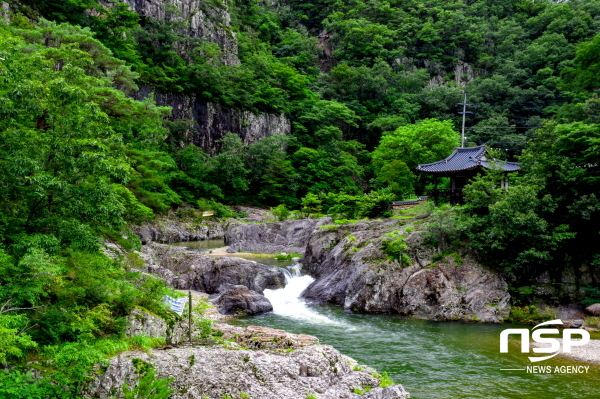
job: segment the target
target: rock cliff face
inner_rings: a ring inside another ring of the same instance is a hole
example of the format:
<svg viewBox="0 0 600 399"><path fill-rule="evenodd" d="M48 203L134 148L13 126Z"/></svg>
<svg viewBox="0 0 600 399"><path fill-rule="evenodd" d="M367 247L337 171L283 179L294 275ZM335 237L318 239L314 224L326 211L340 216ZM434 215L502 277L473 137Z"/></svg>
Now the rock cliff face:
<svg viewBox="0 0 600 399"><path fill-rule="evenodd" d="M331 303L342 306L349 311L373 313L395 313L431 319L499 322L508 316L510 308L506 282L497 274L482 267L469 256L449 256L434 262L435 251L425 245L423 234L417 231L409 233L404 230L403 221L393 220L362 222L340 226L330 224L332 219L313 220L308 219L275 223L230 225L224 235L232 250L264 252L295 252L304 253L303 262L305 270L316 280L301 295L307 300L318 303ZM382 249L382 242L387 239L386 234L395 230L402 232L408 247L406 253L411 261L401 265L398 261L390 259Z"/></svg>
<svg viewBox="0 0 600 399"><path fill-rule="evenodd" d="M226 283L236 285L242 285L261 294L266 288L275 289L285 286L285 275L281 269L267 266L256 262L243 259L230 257L216 258L168 245L152 243L143 247L140 256L144 261L146 266L146 271L155 274L164 279L168 286L178 289L192 289L210 294L217 293L220 286Z"/></svg>
<svg viewBox="0 0 600 399"><path fill-rule="evenodd" d="M142 352L125 352L110 360L110 364L104 373L93 382L87 392L86 397L108 398L121 391L124 382L133 387L138 377L136 365L151 364L155 369L157 378L172 377L173 381L170 385L175 391L170 398L177 399L205 398L240 397L243 392L251 398L272 399L304 399L310 394L315 394L321 399L405 399L411 397L400 384L385 388L379 387L379 380L366 371L356 371L352 369L356 363L330 346L324 345L313 345L285 353L271 353L263 351L231 350L215 347L188 347L165 350L153 350L148 353ZM352 389L362 389L366 387L373 387L370 392L363 395L352 393Z"/></svg>
<svg viewBox="0 0 600 399"><path fill-rule="evenodd" d="M217 104L199 100L193 93L181 94L155 92L151 86L144 86L135 95L135 99L144 99L153 91L157 105L172 107L172 113L169 120L187 120L192 122L191 127L186 130L184 136L184 143L192 143L208 151L214 152L220 147L218 141L228 132L236 134L242 139L244 144L248 145L262 138L277 134L289 135L291 131L291 122L282 114L255 114L251 112L227 108Z"/></svg>
<svg viewBox="0 0 600 399"><path fill-rule="evenodd" d="M137 226L131 226L131 230L139 237L143 244L147 244L153 242L170 243L205 240L223 238L225 233L225 229L223 224L219 222L209 222L201 224L175 221L166 219L168 220L160 220L154 223Z"/></svg>
<svg viewBox="0 0 600 399"><path fill-rule="evenodd" d="M497 322L508 316L510 298L505 281L495 273L484 269L468 257L448 257L433 263L434 251L425 246L423 235L419 232L405 233L406 252L412 261L402 266L398 261L389 259L381 248L386 232L404 228L396 221L380 222L368 222L315 230L308 244L303 261L309 272L316 280L301 294L305 299L317 302L327 302L340 305L350 311L375 313L379 312L394 313L438 320L463 320Z"/></svg>
<svg viewBox="0 0 600 399"><path fill-rule="evenodd" d="M143 86L133 97L138 99L143 99L153 92L157 105L170 106L172 110L171 120L187 120L191 124L184 132L182 145L192 143L207 151L214 152L219 148L219 141L228 131L240 136L246 146L262 138L277 134L289 134L291 130L290 121L282 114L260 114L228 108L198 99L194 93L181 94L157 92L152 86ZM172 21L183 21L183 34L192 37L201 38L219 45L222 52L222 63L231 66L240 63L237 53L237 43L235 33L230 24L231 18L225 1L219 4L198 0L121 0L130 5L131 9L143 17ZM100 0L105 7L111 7L111 0Z"/></svg>
<svg viewBox="0 0 600 399"><path fill-rule="evenodd" d="M307 245L314 230L320 226L327 223L331 223L331 218L326 218L317 220L313 219L291 220L281 222L260 224L250 223L231 224L226 230L225 235L225 243L230 246L228 252L255 252L275 254L285 252L304 253Z"/></svg>
<svg viewBox="0 0 600 399"><path fill-rule="evenodd" d="M145 18L152 18L163 20L184 22L184 34L191 37L199 37L218 44L223 53L223 61L230 66L240 63L237 54L237 44L235 35L230 25L231 18L225 1L219 5L201 0L121 0L121 2L130 5L130 9ZM111 7L114 3L109 0L99 0L104 7Z"/></svg>

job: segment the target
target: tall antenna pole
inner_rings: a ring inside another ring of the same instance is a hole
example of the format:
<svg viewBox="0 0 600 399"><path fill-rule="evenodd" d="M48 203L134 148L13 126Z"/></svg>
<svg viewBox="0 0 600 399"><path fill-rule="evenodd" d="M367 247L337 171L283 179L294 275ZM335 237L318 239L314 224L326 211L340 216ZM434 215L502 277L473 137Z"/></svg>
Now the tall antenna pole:
<svg viewBox="0 0 600 399"><path fill-rule="evenodd" d="M463 91L463 102L462 123L461 144L461 148L464 147L465 137L465 133L466 113L467 99L467 95L466 91Z"/></svg>
<svg viewBox="0 0 600 399"><path fill-rule="evenodd" d="M461 143L461 148L464 147L465 143L465 130L466 118L466 114L471 114L474 112L466 111L467 106L473 106L473 104L469 104L466 102L467 96L467 92L463 90L463 103L459 103L456 105L462 105L463 107L463 111L458 113L463 115L462 116L462 122Z"/></svg>

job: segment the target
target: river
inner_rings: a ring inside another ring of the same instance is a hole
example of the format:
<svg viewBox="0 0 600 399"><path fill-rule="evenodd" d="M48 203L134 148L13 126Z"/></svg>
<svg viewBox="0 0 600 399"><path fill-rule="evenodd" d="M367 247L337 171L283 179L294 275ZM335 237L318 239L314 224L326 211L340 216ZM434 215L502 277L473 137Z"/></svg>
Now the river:
<svg viewBox="0 0 600 399"><path fill-rule="evenodd" d="M414 398L431 399L467 398L550 399L600 398L600 366L592 365L586 374L535 374L524 371L504 371L500 369L522 369L531 364L527 359L528 354L520 354L516 344L511 346L512 354L499 354L499 335L503 329L520 326L481 324L471 324L456 322L436 322L408 319L392 315L363 315L347 314L337 307L329 306L309 306L299 299L299 295L313 279L309 276L301 276L290 273L287 287L277 290L265 290L265 294L273 304L274 309L272 313L240 319L237 325L258 325L317 336L323 344L329 344L363 364L385 371L398 383L404 385ZM582 365L563 358L554 358L541 363L546 366Z"/></svg>
<svg viewBox="0 0 600 399"><path fill-rule="evenodd" d="M321 343L331 345L360 363L388 373L396 382L401 384L417 399L481 398L490 399L600 399L600 366L592 364L586 374L538 374L528 373L524 370L500 370L505 369L524 369L531 364L527 358L528 354L519 353L517 343L513 343L509 354L499 354L499 334L506 328L523 326L480 324L470 324L458 322L436 322L403 318L395 315L367 315L349 314L334 306L310 306L299 299L300 293L314 280L309 276L300 274L300 265L293 261L283 262L270 258L250 259L274 266L282 267L287 271L288 283L285 288L265 291L275 310L263 315L238 319L233 323L241 326L258 325L281 329L294 333L310 334L319 338ZM540 363L550 367L585 364L558 357ZM210 245L216 246L220 242L216 241ZM197 250L206 251L206 246Z"/></svg>

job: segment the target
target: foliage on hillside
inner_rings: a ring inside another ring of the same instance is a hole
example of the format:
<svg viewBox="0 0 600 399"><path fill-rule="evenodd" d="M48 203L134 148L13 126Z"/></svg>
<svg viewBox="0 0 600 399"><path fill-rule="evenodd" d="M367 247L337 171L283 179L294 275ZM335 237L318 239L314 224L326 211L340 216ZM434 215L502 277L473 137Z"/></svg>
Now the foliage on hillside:
<svg viewBox="0 0 600 399"><path fill-rule="evenodd" d="M0 280L0 362L11 364L11 371L0 370L0 396L36 398L76 396L93 364L130 344L120 339L124 316L136 305L160 314L163 283L128 271L136 257L112 260L100 253L101 237L115 237L132 249L140 243L122 237L128 222L141 222L183 204L224 215L232 215L219 203L294 207L304 214L325 212L347 218L388 216L392 200L425 193L429 181L413 174L414 166L446 156L458 142L459 107L464 89L475 113L467 117L467 142L504 149L499 157L523 161L523 173L508 190L500 189L494 173L476 180L468 187L465 208L439 212L435 237L445 247L460 238L466 239L488 265L500 268L523 293L542 272L557 278L568 267L600 268L598 245L600 203L598 198L600 139L599 0L549 1L432 0L306 1L291 0L283 4L253 0L240 0L230 3L231 27L221 26L236 42L240 64L223 63L224 49L204 38L187 36L173 6L166 21L139 16L117 1L107 9L94 0L11 0L9 23L0 23ZM192 93L199 99L254 112L282 113L292 121L292 135L266 137L246 147L238 136L227 133L212 154L182 140L192 121L165 119L172 110L155 105L152 95L139 102L130 96L143 84L165 93ZM45 377L34 381L24 365L28 362ZM206 10L224 9L223 2L202 2Z"/></svg>

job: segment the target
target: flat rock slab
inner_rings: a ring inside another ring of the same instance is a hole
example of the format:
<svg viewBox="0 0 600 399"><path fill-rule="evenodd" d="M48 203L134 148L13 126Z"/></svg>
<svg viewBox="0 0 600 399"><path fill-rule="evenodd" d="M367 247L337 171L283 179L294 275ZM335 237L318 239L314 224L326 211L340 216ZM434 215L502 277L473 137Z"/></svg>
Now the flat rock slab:
<svg viewBox="0 0 600 399"><path fill-rule="evenodd" d="M313 336L302 334L293 334L283 330L257 326L249 326L246 328L238 327L226 324L217 324L214 328L223 333L223 339L234 339L236 343L244 347L252 349L282 349L299 348L319 344L319 339Z"/></svg>

